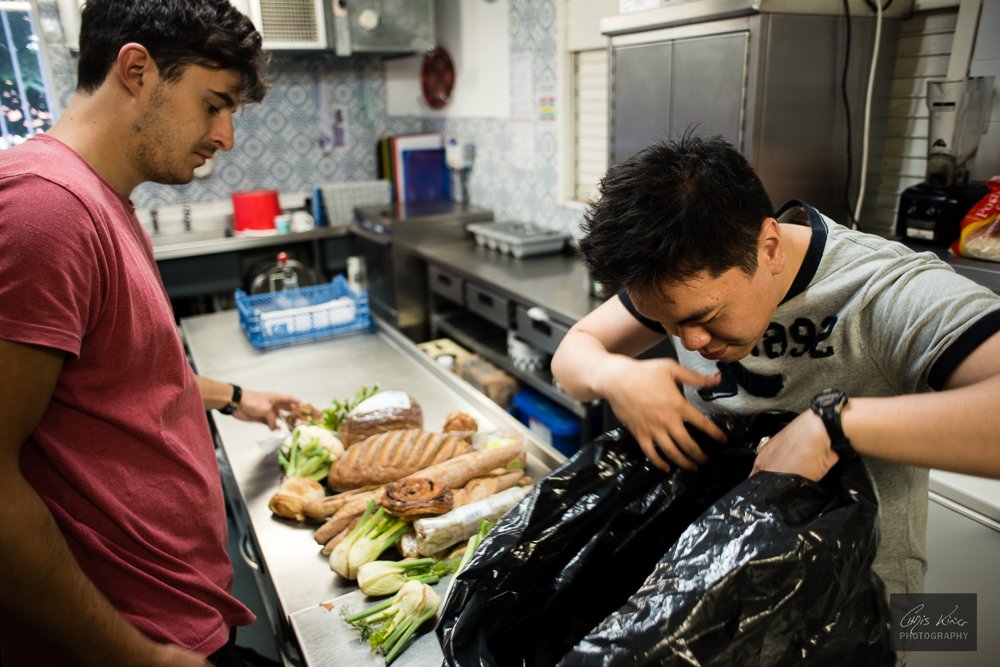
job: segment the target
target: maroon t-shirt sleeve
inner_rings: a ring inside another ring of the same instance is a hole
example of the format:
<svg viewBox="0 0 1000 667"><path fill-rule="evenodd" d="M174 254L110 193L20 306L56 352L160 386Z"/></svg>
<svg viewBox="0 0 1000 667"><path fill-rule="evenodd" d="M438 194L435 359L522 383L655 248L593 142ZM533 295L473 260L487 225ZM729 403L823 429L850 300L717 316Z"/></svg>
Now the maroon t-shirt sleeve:
<svg viewBox="0 0 1000 667"><path fill-rule="evenodd" d="M29 175L0 179L0 339L55 348L77 358L85 335L100 309L102 288L98 267L104 258L90 215L85 206L68 190L41 177Z"/></svg>

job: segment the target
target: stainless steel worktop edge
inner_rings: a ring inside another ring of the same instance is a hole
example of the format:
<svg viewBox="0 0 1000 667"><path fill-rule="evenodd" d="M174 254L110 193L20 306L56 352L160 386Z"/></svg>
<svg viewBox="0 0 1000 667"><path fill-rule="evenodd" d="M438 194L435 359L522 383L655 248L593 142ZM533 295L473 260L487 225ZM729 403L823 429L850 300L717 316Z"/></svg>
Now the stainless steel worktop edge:
<svg viewBox="0 0 1000 667"><path fill-rule="evenodd" d="M341 225L332 227L318 227L308 231L262 236L224 236L221 230L214 236L207 238L201 232L194 232L189 235L179 233L166 236L152 236L154 260L161 261L191 257L226 253L293 243L305 242L345 236L350 233L348 226Z"/></svg>
<svg viewBox="0 0 1000 667"><path fill-rule="evenodd" d="M938 470L930 470L929 490L995 522L1000 522L1000 480L973 476Z"/></svg>

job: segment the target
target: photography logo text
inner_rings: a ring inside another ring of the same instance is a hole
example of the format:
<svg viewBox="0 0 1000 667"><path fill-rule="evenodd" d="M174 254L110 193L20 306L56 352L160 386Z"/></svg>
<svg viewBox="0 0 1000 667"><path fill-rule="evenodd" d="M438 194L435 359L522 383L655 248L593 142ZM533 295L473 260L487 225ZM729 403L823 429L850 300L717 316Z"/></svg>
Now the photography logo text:
<svg viewBox="0 0 1000 667"><path fill-rule="evenodd" d="M889 597L892 622L892 640L894 649L898 651L975 651L977 647L976 628L977 606L977 595L972 593L927 593L923 594L893 594Z"/></svg>

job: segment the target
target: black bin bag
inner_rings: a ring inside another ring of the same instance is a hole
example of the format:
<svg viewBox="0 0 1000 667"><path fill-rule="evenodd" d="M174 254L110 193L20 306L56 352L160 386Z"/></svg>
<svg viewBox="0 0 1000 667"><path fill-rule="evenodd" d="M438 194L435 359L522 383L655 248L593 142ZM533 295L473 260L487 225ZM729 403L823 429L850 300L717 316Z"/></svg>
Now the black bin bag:
<svg viewBox="0 0 1000 667"><path fill-rule="evenodd" d="M892 665L895 659L889 644L889 611L882 582L870 569L878 541L876 494L861 460L842 460L817 484L795 475L761 473L748 478L760 437L778 432L795 414L766 413L748 418L715 418L730 438L723 447L699 433L693 433L712 462L695 473L679 470L664 473L651 465L628 433L619 429L602 435L536 484L531 494L494 526L464 571L457 575L440 613L436 632L448 666L699 665L770 666L783 665Z"/></svg>

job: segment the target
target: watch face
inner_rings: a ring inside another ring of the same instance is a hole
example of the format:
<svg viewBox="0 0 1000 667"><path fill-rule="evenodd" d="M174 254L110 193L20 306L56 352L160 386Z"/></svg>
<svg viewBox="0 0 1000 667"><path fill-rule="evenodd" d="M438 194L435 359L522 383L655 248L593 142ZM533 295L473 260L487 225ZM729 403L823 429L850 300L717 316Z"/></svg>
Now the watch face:
<svg viewBox="0 0 1000 667"><path fill-rule="evenodd" d="M821 409L833 407L845 399L844 393L838 390L825 390L815 396L813 400L816 407Z"/></svg>

